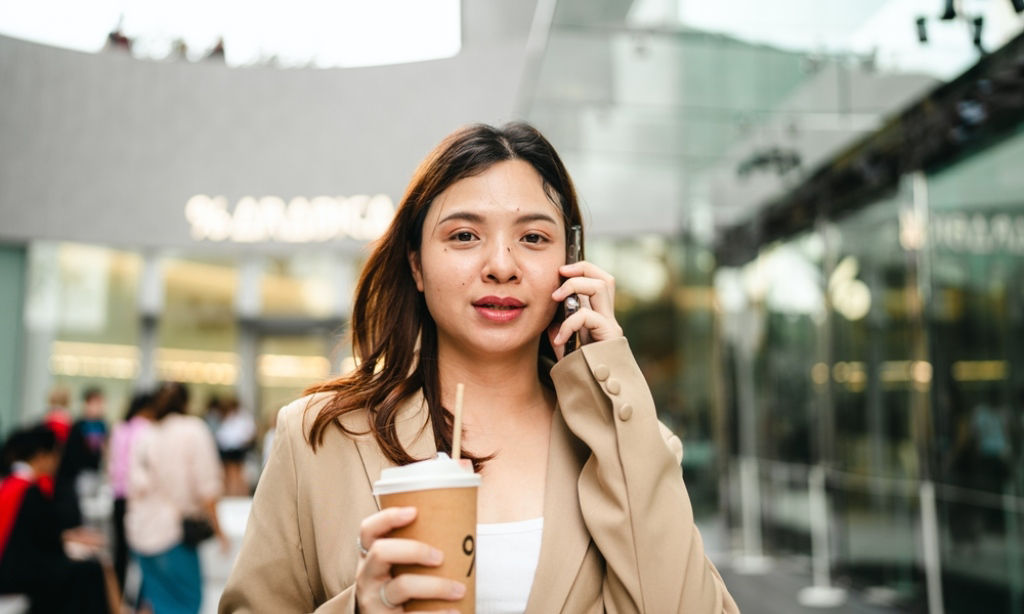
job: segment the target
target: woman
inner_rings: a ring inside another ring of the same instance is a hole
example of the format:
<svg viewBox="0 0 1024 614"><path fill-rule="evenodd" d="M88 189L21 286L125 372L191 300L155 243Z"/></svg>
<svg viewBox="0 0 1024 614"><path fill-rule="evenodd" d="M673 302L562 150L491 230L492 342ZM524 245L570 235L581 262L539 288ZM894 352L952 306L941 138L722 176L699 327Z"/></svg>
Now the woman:
<svg viewBox="0 0 1024 614"><path fill-rule="evenodd" d="M184 543L183 522L185 518L205 517L226 552L229 543L220 528L215 507L223 486L221 468L213 438L202 419L187 415L188 391L182 383L168 383L159 388L154 402L155 422L143 432L132 448L125 528L129 546L142 571L141 601L148 603L156 614L199 612L202 599L202 582L196 546Z"/></svg>
<svg viewBox="0 0 1024 614"><path fill-rule="evenodd" d="M415 508L378 509L370 490L382 468L432 456L451 447L454 396L457 383L465 383L463 446L482 477L478 504L479 536L516 548L477 548L477 612L734 612L736 606L704 553L680 472L681 444L658 423L648 390L613 314L614 280L590 262L565 265L567 229L581 218L572 182L551 145L532 127L517 122L498 129L479 124L448 136L418 168L389 230L371 254L358 285L351 322L357 371L321 385L280 411L273 453L257 489L243 547L220 604L220 611L398 612L410 598L460 599L465 589L457 582L410 574L391 577L397 563L438 564L440 553L425 544L385 537L415 519ZM583 308L562 322L559 304L574 292L583 299ZM563 357L565 342L578 330L589 344Z"/></svg>
<svg viewBox="0 0 1024 614"><path fill-rule="evenodd" d="M114 564L119 586L124 587L124 583L128 561L128 546L125 534L124 520L127 507L127 497L132 448L134 444L149 425L153 417L153 395L146 390L133 395L123 422L113 427L110 443L110 453L107 468L111 487L114 497L113 518Z"/></svg>

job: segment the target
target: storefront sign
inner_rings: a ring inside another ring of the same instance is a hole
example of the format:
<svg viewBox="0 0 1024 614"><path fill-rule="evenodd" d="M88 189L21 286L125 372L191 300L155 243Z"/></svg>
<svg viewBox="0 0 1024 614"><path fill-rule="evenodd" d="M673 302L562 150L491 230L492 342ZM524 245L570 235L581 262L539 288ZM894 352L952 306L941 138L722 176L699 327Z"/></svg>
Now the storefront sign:
<svg viewBox="0 0 1024 614"><path fill-rule="evenodd" d="M933 239L936 247L958 252L981 254L1003 253L1024 254L1024 215L997 214L993 215L957 213L940 213L932 216L931 222Z"/></svg>
<svg viewBox="0 0 1024 614"><path fill-rule="evenodd" d="M287 203L277 196L243 197L231 211L224 196L195 195L185 205L185 216L190 225L192 237L198 241L226 241L242 243L274 242L295 243L320 242L346 238L368 241L378 238L387 228L395 214L395 206L387 195L379 194L374 196L358 195L343 197L320 196L309 199L302 197L293 198Z"/></svg>

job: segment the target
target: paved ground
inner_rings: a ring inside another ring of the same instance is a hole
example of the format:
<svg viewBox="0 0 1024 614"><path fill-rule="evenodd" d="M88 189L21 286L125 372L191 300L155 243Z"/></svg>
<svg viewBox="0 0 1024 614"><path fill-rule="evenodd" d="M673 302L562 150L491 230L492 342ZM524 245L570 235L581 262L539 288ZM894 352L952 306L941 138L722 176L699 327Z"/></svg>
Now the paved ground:
<svg viewBox="0 0 1024 614"><path fill-rule="evenodd" d="M742 575L726 565L719 565L720 572L742 612L746 614L892 614L904 611L868 603L865 595L857 592L848 592L846 604L832 608L811 608L800 605L797 597L801 590L811 585L811 579L805 564L792 560L778 560L769 573L762 575Z"/></svg>
<svg viewBox="0 0 1024 614"><path fill-rule="evenodd" d="M875 603L870 603L868 594L850 591L846 594L846 602L839 606L828 608L814 608L801 605L798 598L802 590L813 586L808 558L787 558L771 560L769 569L762 574L741 573L732 562L737 558L726 551L725 538L719 533L719 524L707 524L700 527L706 550L718 569L741 611L746 614L896 614L904 611Z"/></svg>
<svg viewBox="0 0 1024 614"><path fill-rule="evenodd" d="M214 614L229 573L239 549L251 503L250 498L226 498L221 500L218 507L218 518L222 524L222 528L232 541L232 550L226 554L221 552L216 540L209 540L200 547L201 564L204 577L204 596L201 614Z"/></svg>

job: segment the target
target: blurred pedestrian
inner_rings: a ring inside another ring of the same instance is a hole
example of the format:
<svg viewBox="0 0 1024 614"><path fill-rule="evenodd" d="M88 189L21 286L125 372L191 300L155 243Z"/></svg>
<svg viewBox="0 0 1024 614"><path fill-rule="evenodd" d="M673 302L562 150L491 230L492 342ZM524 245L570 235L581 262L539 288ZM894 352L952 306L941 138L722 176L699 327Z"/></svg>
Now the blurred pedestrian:
<svg viewBox="0 0 1024 614"><path fill-rule="evenodd" d="M113 428L110 440L110 452L107 468L114 499L113 513L114 545L113 549L114 565L120 587L124 585L125 575L128 559L128 548L125 535L124 520L126 512L130 465L132 448L154 417L153 394L147 390L135 394L131 400L123 421Z"/></svg>
<svg viewBox="0 0 1024 614"><path fill-rule="evenodd" d="M82 396L82 412L69 431L57 471L54 495L60 527L64 529L81 526L83 521L81 502L83 495L92 494L99 485L99 469L106 443L106 424L104 420L105 402L102 390L94 387L86 388Z"/></svg>
<svg viewBox="0 0 1024 614"><path fill-rule="evenodd" d="M225 495L230 496L250 496L250 489L245 477L244 464L247 453L252 448L256 433L255 423L250 413L241 409L237 399L232 398L224 401L222 417L215 433L216 440L225 475Z"/></svg>
<svg viewBox="0 0 1024 614"><path fill-rule="evenodd" d="M155 614L197 612L202 602L202 579L196 541L189 543L185 525L202 528L218 538L224 551L228 550L229 542L221 530L215 507L222 491L222 472L213 438L202 419L187 414L188 390L182 383L166 383L157 391L154 404L155 421L137 440L132 450L125 526L128 543L142 570L141 600L151 606Z"/></svg>
<svg viewBox="0 0 1024 614"><path fill-rule="evenodd" d="M207 403L206 409L203 418L212 433L215 433L220 424L223 414L223 401L216 395L211 395Z"/></svg>
<svg viewBox="0 0 1024 614"><path fill-rule="evenodd" d="M69 410L69 394L66 388L58 387L51 390L48 400L48 406L44 416L44 424L52 430L56 435L58 439L58 443L62 445L66 442L73 422L72 416Z"/></svg>
<svg viewBox="0 0 1024 614"><path fill-rule="evenodd" d="M59 445L57 436L49 426L43 424L15 431L5 443L3 451L4 477L0 487L0 593L14 593L27 595L30 601L30 612L44 614L115 614L116 585L101 563L95 559L73 560L66 554L66 543L75 542L83 552L94 554L103 546L99 536L85 531L62 533L52 497L52 478L59 461Z"/></svg>
<svg viewBox="0 0 1024 614"><path fill-rule="evenodd" d="M70 528L82 525L81 498L94 494L99 485L99 472L106 445L107 427L105 420L105 394L97 387L88 387L83 394L83 403L80 417L71 426L56 477L55 499L62 528Z"/></svg>

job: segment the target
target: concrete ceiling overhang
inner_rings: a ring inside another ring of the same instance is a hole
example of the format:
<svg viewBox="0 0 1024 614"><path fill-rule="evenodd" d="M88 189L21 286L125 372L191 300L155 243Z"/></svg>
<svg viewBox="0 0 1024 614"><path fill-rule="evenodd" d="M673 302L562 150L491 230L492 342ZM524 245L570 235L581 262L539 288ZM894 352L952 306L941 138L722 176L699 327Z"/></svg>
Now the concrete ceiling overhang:
<svg viewBox="0 0 1024 614"><path fill-rule="evenodd" d="M0 241L19 242L43 238L148 248L197 248L183 213L186 202L195 194L222 195L232 204L245 196L305 197L384 193L397 202L418 162L447 133L469 122L501 123L515 118L515 103L524 71L535 2L499 0L485 3L462 2L462 52L452 59L371 68L282 70L266 67L232 69L219 62L141 61L114 50L88 55L0 36ZM294 249L293 245L262 244L254 247ZM337 243L358 248L357 241Z"/></svg>

